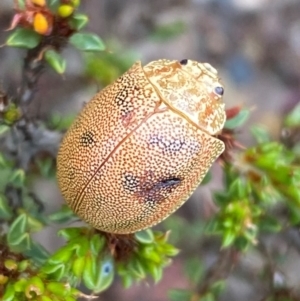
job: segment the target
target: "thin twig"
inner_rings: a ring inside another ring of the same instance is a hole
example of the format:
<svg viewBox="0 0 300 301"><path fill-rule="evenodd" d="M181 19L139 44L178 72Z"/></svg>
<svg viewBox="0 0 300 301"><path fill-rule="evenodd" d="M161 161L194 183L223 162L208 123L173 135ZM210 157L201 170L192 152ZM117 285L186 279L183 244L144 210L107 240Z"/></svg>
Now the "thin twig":
<svg viewBox="0 0 300 301"><path fill-rule="evenodd" d="M204 277L205 281L200 283L196 289L196 294L199 296L205 295L210 289L213 284L218 281L226 279L229 275L236 264L239 253L234 248L230 248L222 251L221 252L218 259L212 267L207 271L205 276Z"/></svg>

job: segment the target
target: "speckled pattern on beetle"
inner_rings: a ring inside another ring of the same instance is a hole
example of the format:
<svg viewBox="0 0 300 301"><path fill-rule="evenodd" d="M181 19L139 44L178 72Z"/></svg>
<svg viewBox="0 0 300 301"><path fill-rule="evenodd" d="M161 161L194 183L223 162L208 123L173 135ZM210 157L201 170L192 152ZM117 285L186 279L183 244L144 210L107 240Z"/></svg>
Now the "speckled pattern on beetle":
<svg viewBox="0 0 300 301"><path fill-rule="evenodd" d="M113 83L94 96L85 106L63 139L57 158L57 175L59 187L68 205L85 221L97 229L110 233L123 234L132 233L152 226L160 222L181 206L198 186L216 158L224 151L224 143L215 137L222 129L226 120L225 107L222 98L224 90L219 81L217 71L209 64L185 59L181 61L169 60L157 60L143 66L137 61L129 70Z"/></svg>

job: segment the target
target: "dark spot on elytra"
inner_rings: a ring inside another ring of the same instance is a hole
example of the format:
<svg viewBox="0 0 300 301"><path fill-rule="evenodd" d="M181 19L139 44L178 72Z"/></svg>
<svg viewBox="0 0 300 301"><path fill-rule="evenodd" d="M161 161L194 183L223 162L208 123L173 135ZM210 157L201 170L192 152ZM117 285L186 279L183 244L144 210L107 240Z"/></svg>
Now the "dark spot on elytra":
<svg viewBox="0 0 300 301"><path fill-rule="evenodd" d="M69 181L70 180L74 180L76 176L76 172L71 168L68 169L68 175L67 173L68 176Z"/></svg>
<svg viewBox="0 0 300 301"><path fill-rule="evenodd" d="M162 202L163 201L167 198L169 194L173 192L174 189L178 187L182 181L183 180L177 177L169 177L164 179L163 179L150 184L151 183L144 183L148 185L142 185L145 187L141 187L140 194L143 198L144 203L153 203L153 204Z"/></svg>
<svg viewBox="0 0 300 301"><path fill-rule="evenodd" d="M151 145L155 145L161 149L165 151L173 152L177 152L181 150L185 145L186 144L184 140L182 138L176 139L168 137L166 137L158 135L152 135L149 140L149 142Z"/></svg>
<svg viewBox="0 0 300 301"><path fill-rule="evenodd" d="M128 87L123 88L125 89L121 89L115 98L115 102L119 108L121 112L121 116L124 118L126 118L131 115L134 109L133 102L131 98L135 96L132 95L134 95L133 90L139 90L139 88L137 87L130 88L130 90L129 89ZM132 93L128 93L130 92L128 91L132 91Z"/></svg>
<svg viewBox="0 0 300 301"><path fill-rule="evenodd" d="M95 144L94 136L93 132L89 131L87 131L83 133L80 138L80 144L85 147L87 147L93 144L94 142Z"/></svg>
<svg viewBox="0 0 300 301"><path fill-rule="evenodd" d="M182 179L178 177L174 176L166 177L160 180L155 180L153 174L148 172L144 177L138 177L130 173L125 174L122 179L122 182L124 189L135 194L139 198L140 198L142 202L155 204L163 201L169 194L173 192L174 189L178 187L182 181Z"/></svg>
<svg viewBox="0 0 300 301"><path fill-rule="evenodd" d="M173 155L177 156L178 153L183 152L184 152L190 156L192 156L196 154L201 150L201 146L197 140L193 139L188 139L179 134L177 138L176 138L159 134L151 134L149 138L148 139L149 146L153 146L157 147L166 155Z"/></svg>
<svg viewBox="0 0 300 301"><path fill-rule="evenodd" d="M124 105L128 96L128 90L126 89L121 89L117 95L115 99L116 104L120 107Z"/></svg>
<svg viewBox="0 0 300 301"><path fill-rule="evenodd" d="M171 188L175 186L176 186L181 183L182 180L180 178L176 177L170 177L172 178L165 179L161 181L156 183L156 185L157 187L166 189L167 188Z"/></svg>
<svg viewBox="0 0 300 301"><path fill-rule="evenodd" d="M136 192L139 188L139 180L135 175L128 173L123 176L122 182L124 189L130 192Z"/></svg>

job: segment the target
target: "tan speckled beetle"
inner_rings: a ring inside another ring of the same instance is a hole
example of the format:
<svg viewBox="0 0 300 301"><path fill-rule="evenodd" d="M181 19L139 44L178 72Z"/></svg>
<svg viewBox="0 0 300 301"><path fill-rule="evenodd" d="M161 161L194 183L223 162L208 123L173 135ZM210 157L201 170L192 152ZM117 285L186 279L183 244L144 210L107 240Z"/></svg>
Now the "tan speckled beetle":
<svg viewBox="0 0 300 301"><path fill-rule="evenodd" d="M160 222L181 206L198 186L214 161L224 150L224 143L215 137L223 128L226 118L222 97L224 90L218 79L217 72L211 65L190 60L175 61L167 60L152 61L144 67L137 61L128 71L113 83L94 96L86 105L63 139L57 158L57 175L59 186L67 203L83 220L102 231L120 234L132 233L152 226Z"/></svg>

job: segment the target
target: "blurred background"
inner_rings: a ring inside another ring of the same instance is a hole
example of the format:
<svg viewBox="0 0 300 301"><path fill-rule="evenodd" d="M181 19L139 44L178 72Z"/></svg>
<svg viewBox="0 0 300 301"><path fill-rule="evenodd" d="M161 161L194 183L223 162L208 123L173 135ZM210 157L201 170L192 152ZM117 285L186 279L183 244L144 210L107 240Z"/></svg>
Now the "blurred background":
<svg viewBox="0 0 300 301"><path fill-rule="evenodd" d="M82 11L90 17L89 31L97 33L107 44L109 51L100 54L83 56L70 47L62 53L68 62L68 70L63 78L51 71L44 74L40 82L35 100L31 105L32 115L47 119L54 114L74 116L81 108L97 91L120 75L136 60L141 60L143 64L159 58L180 59L186 58L208 62L218 69L225 88L224 98L227 108L237 105L251 109L251 117L238 134L239 141L248 146L253 143L248 127L253 124L263 124L270 132L274 139L279 139L282 134L282 117L300 102L300 0L126 0L82 0ZM202 234L205 222L217 209L213 203L212 192L221 188L222 182L221 168L217 164L213 168L213 178L208 185L200 187L187 203L174 215L157 227L161 229L172 229L171 241L182 250L171 266L166 269L162 280L159 284L143 283L124 290L118 281L106 292L98 300L126 300L161 301L168 300L168 291L173 288L186 288L190 285L185 274L185 263L190 258L195 258L198 262L194 269L207 269L216 259L220 250L219 242ZM228 301L261 300L268 288L266 282L261 281L265 260L262 256L253 250L244 255L238 266L226 281L226 287L219 300ZM278 256L285 256L281 269L290 285L297 290L300 286L300 263L299 250L290 249L288 244L279 236L266 237L271 251ZM4 87L10 91L15 91L20 81L20 73L24 51L0 47L0 81ZM36 189L41 198L45 200L47 211L52 212L59 208L63 201L55 182L41 181L36 182ZM13 0L0 0L0 43L3 44L7 35L4 29L9 27L12 14ZM50 228L38 234L47 250L54 250L61 243L56 236L57 229ZM280 272L276 281L283 281Z"/></svg>

